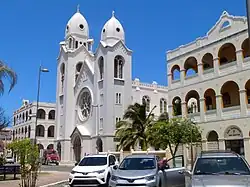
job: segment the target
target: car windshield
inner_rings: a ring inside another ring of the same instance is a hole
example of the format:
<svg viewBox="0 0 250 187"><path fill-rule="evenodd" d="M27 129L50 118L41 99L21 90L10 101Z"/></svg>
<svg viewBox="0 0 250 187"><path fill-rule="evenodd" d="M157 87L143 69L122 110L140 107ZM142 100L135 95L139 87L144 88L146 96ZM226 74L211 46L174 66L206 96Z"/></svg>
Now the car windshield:
<svg viewBox="0 0 250 187"><path fill-rule="evenodd" d="M250 172L248 167L244 161L241 157L219 157L215 158L199 158L194 169L194 175L214 175L219 174L238 175L250 175Z"/></svg>
<svg viewBox="0 0 250 187"><path fill-rule="evenodd" d="M107 158L105 157L86 157L84 158L80 161L79 166L102 166L107 164Z"/></svg>
<svg viewBox="0 0 250 187"><path fill-rule="evenodd" d="M144 170L155 169L156 167L155 160L152 158L125 158L122 162L119 167L119 169L124 170Z"/></svg>

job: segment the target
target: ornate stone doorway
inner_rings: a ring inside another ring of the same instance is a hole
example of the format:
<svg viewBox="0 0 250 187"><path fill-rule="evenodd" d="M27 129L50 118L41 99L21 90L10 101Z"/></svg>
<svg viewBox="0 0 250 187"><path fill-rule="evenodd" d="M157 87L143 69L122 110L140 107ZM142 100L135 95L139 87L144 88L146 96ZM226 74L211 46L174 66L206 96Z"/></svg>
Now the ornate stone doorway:
<svg viewBox="0 0 250 187"><path fill-rule="evenodd" d="M235 126L233 126L229 128L225 131L225 146L226 150L230 150L235 152L241 155L244 155L244 144L242 131L237 127Z"/></svg>
<svg viewBox="0 0 250 187"><path fill-rule="evenodd" d="M78 162L81 160L81 140L79 136L76 136L73 143L73 147L74 153L75 161Z"/></svg>

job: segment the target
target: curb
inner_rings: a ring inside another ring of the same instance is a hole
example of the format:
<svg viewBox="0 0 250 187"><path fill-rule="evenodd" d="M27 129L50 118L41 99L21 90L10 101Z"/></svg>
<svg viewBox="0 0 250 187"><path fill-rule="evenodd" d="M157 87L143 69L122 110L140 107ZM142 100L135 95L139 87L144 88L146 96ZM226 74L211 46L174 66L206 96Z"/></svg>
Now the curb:
<svg viewBox="0 0 250 187"><path fill-rule="evenodd" d="M69 181L67 180L61 180L63 181L54 182L56 183L51 183L46 185L40 186L38 187L48 187L62 183L67 182Z"/></svg>

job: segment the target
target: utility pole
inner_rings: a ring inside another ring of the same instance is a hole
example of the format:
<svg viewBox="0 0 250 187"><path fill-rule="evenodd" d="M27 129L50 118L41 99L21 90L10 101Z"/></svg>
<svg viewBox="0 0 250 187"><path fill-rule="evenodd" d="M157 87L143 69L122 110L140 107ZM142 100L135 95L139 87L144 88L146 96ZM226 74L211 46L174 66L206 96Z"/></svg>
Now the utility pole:
<svg viewBox="0 0 250 187"><path fill-rule="evenodd" d="M246 0L246 7L247 15L248 29L248 37L250 38L250 0ZM250 40L249 41L249 46L250 44Z"/></svg>

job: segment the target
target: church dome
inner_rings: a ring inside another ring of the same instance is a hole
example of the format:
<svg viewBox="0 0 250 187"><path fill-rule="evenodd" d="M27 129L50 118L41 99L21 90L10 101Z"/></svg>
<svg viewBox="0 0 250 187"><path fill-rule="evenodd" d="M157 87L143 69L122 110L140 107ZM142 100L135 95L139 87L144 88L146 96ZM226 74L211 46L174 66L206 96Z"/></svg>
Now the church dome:
<svg viewBox="0 0 250 187"><path fill-rule="evenodd" d="M123 40L121 41L125 42L125 35L124 30L120 22L115 18L114 11L112 13L112 17L107 21L103 27L101 35L101 39L102 41L115 40Z"/></svg>
<svg viewBox="0 0 250 187"><path fill-rule="evenodd" d="M67 37L68 35L75 34L82 36L84 36L88 38L89 34L89 27L87 22L83 15L80 13L79 8L78 8L77 12L74 14L68 22L66 27L65 36Z"/></svg>

